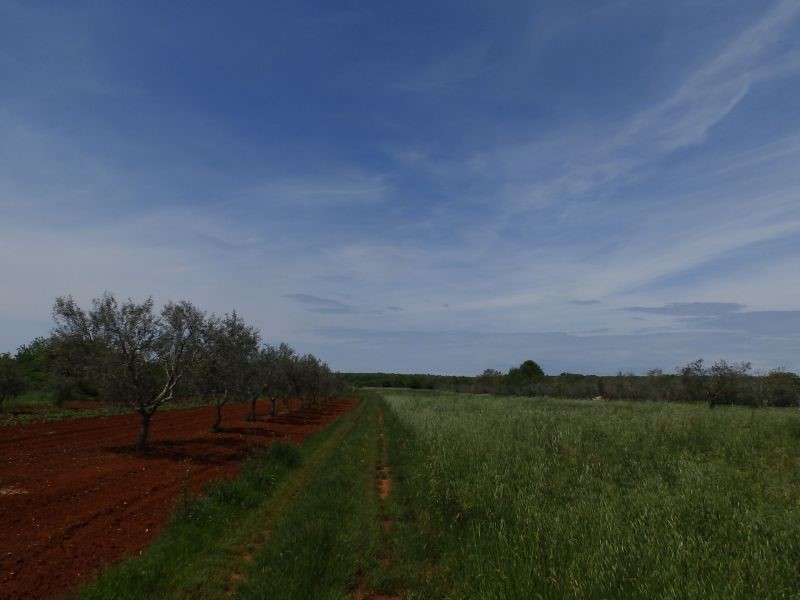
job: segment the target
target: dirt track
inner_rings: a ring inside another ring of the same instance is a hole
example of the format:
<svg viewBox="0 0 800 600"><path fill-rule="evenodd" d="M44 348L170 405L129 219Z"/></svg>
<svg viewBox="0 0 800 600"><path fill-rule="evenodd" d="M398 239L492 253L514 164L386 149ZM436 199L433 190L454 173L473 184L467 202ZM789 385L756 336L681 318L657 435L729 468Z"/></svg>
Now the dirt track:
<svg viewBox="0 0 800 600"><path fill-rule="evenodd" d="M214 413L213 407L158 412L152 421L150 446L143 454L129 451L138 434L139 420L137 414L0 428L0 598L59 598L106 565L145 548L166 525L176 497L185 485L198 492L207 481L231 476L251 446L282 438L297 442L324 427L353 406L356 400L342 400L325 407L324 412L304 411L252 423L244 421L247 406L226 406L222 433L209 433ZM262 416L269 410L266 403L258 408Z"/></svg>

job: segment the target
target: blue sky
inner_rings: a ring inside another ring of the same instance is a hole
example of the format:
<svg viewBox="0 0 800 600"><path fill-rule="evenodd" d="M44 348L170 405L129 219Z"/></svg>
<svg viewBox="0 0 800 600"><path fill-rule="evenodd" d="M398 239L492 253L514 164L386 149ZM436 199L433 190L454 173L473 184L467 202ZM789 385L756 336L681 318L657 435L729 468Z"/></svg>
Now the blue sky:
<svg viewBox="0 0 800 600"><path fill-rule="evenodd" d="M756 368L800 368L800 7L797 1L421 2L99 2L55 3L0 0L0 351L8 351L51 328L50 311L55 296L69 293L84 304L107 289L122 297L190 300L216 314L236 309L271 342L284 341L326 359L336 369L474 374L488 367L504 369L533 357L548 373L670 370L698 357L751 361Z"/></svg>

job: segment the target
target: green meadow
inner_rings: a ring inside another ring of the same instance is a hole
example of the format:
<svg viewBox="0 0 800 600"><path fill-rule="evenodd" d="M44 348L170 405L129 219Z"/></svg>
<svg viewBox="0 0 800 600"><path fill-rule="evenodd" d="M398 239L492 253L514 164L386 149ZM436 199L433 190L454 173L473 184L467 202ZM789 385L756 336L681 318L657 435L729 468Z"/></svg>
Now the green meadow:
<svg viewBox="0 0 800 600"><path fill-rule="evenodd" d="M407 568L403 578L412 594L421 598L427 593L454 598L778 598L800 597L800 415L797 410L754 409L666 403L595 402L392 391L381 394L391 409L390 432L401 443L391 446L399 475L397 509L401 519L397 547Z"/></svg>

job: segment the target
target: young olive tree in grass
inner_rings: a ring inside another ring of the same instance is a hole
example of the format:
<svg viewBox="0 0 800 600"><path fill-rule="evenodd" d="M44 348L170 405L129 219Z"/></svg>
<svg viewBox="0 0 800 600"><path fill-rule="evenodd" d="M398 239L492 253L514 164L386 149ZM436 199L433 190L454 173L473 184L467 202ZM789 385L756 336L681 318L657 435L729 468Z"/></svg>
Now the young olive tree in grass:
<svg viewBox="0 0 800 600"><path fill-rule="evenodd" d="M684 396L686 400L695 402L700 401L708 401L709 397L709 371L704 365L703 358L689 363L683 367L678 368L677 372L681 382Z"/></svg>
<svg viewBox="0 0 800 600"><path fill-rule="evenodd" d="M712 410L717 404L729 404L752 403L753 399L749 397L749 382L747 374L751 367L750 363L746 362L730 364L723 360L716 361L711 367L705 367L703 359L698 359L681 368L678 373L682 382L687 399L691 401L706 401Z"/></svg>
<svg viewBox="0 0 800 600"><path fill-rule="evenodd" d="M708 369L709 380L708 402L711 409L718 404L753 404L753 399L748 397L748 385L749 381L746 376L751 367L749 362L734 363L730 364L723 360L718 360Z"/></svg>
<svg viewBox="0 0 800 600"><path fill-rule="evenodd" d="M800 377L796 374L780 368L770 371L767 375L757 378L761 380L760 391L761 402L763 405L780 406L790 406L797 405L800 409Z"/></svg>
<svg viewBox="0 0 800 600"><path fill-rule="evenodd" d="M211 319L207 334L208 351L201 364L205 380L216 400L216 417L211 431L219 431L222 418L222 407L229 402L238 403L250 401L258 396L262 387L259 370L260 353L259 349L260 334L257 329L246 324L235 312L220 319Z"/></svg>
<svg viewBox="0 0 800 600"><path fill-rule="evenodd" d="M504 374L498 370L490 368L486 368L481 374L477 376L476 380L477 388L481 391L494 391L498 389L504 380Z"/></svg>
<svg viewBox="0 0 800 600"><path fill-rule="evenodd" d="M176 386L205 351L206 316L188 301L168 302L158 315L154 313L152 297L139 304L130 299L119 304L111 292L94 299L92 309L85 311L79 307L71 296L57 298L53 310L56 326L53 333L60 343L60 347L73 358L80 355L104 396L121 400L133 408L141 417L140 433L135 449L143 449L147 442L151 419L159 407L172 399ZM82 352L70 352L77 348Z"/></svg>

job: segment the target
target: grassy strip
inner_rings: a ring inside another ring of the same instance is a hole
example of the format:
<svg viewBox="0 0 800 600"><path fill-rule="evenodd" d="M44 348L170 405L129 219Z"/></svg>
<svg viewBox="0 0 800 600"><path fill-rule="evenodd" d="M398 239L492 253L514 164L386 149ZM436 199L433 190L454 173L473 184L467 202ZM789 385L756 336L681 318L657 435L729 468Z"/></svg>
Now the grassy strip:
<svg viewBox="0 0 800 600"><path fill-rule="evenodd" d="M390 391L382 394L392 408L384 417L395 487L390 498L396 512L392 574L406 598L763 598L797 597L800 584L800 417L795 411L691 406L659 403L598 403Z"/></svg>
<svg viewBox="0 0 800 600"><path fill-rule="evenodd" d="M230 590L231 573L241 568L243 557L254 545L263 542L265 524L280 518L290 502L329 453L333 452L352 426L360 410L359 406L325 430L307 439L299 448L289 444L272 444L244 463L238 478L211 485L203 497L179 499L175 516L169 526L142 555L130 558L111 568L79 592L79 599L198 598L217 598L225 596Z"/></svg>
<svg viewBox="0 0 800 600"><path fill-rule="evenodd" d="M7 427L37 423L53 422L111 416L132 413L130 408L119 406L105 406L91 409L68 409L52 407L36 412L15 412L19 408L11 407L4 407L3 412L0 412L0 427Z"/></svg>
<svg viewBox="0 0 800 600"><path fill-rule="evenodd" d="M295 500L291 509L271 533L269 541L255 558L253 565L238 590L237 597L247 599L339 599L350 598L366 572L376 570L379 540L378 502L375 490L375 464L378 452L377 444L379 399L361 401L355 424L334 452L328 455L315 477Z"/></svg>
<svg viewBox="0 0 800 600"><path fill-rule="evenodd" d="M5 400L2 405L2 411L29 408L46 408L55 406L54 398L52 394L46 392L33 390L35 391L27 391L14 397Z"/></svg>

